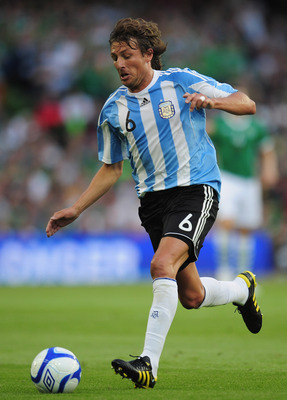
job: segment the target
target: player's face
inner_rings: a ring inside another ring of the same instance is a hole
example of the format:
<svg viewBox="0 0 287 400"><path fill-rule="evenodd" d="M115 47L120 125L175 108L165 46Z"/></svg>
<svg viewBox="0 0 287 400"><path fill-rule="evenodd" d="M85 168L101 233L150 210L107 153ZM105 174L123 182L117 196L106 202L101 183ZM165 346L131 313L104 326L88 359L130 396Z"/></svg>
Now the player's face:
<svg viewBox="0 0 287 400"><path fill-rule="evenodd" d="M151 82L153 75L153 70L151 66L151 62L153 54L152 50L150 49L143 55L136 42L132 41L131 44L132 48L126 42L113 42L111 45L111 54L115 67L119 74L122 84L128 87L131 92L139 92L145 88Z"/></svg>

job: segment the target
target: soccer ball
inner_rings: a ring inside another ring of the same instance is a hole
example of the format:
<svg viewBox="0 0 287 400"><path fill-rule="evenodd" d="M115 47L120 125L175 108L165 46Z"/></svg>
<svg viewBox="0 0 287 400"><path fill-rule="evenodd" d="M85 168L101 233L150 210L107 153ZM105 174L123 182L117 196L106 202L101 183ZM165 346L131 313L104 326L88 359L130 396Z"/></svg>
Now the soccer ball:
<svg viewBox="0 0 287 400"><path fill-rule="evenodd" d="M53 393L68 393L73 392L80 382L81 376L81 367L79 362L75 355L70 351L61 347L51 347L40 352L34 359L31 366L31 378L37 388L40 392Z"/></svg>

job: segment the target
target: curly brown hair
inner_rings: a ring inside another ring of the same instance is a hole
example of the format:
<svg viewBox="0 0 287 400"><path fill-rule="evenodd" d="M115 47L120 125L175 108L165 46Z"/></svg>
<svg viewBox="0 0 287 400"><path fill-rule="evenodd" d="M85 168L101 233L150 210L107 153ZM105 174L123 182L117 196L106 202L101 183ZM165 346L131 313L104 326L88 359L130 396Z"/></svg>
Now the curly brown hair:
<svg viewBox="0 0 287 400"><path fill-rule="evenodd" d="M167 45L162 41L161 37L161 33L159 29L157 24L153 22L148 22L140 18L135 19L129 18L123 18L118 21L110 35L109 41L110 45L114 42L126 42L132 49L135 42L138 45L143 55L146 53L148 49L153 49L153 57L151 63L152 68L158 70L162 70L162 65L161 56L166 50Z"/></svg>

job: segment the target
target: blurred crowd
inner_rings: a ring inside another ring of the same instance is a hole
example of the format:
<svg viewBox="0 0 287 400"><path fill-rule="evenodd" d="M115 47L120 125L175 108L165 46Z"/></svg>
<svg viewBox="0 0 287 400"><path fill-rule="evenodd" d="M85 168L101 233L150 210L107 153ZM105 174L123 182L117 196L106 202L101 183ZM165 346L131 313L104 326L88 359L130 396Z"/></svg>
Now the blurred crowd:
<svg viewBox="0 0 287 400"><path fill-rule="evenodd" d="M183 0L174 2L159 0L141 2L117 1L47 1L1 1L0 26L0 232L30 231L43 231L49 218L55 211L71 204L86 187L100 166L97 156L96 126L99 113L108 95L118 87L120 83L110 58L108 41L110 32L118 19L126 16L139 17L157 22L168 45L164 60L164 67L189 67L224 82L247 87L250 95L257 102L257 114L267 125L275 141L280 171L280 181L274 189L265 193L265 227L270 233L283 260L287 258L287 120L287 26L284 11L267 1L223 0L202 2ZM138 201L130 175L129 165L125 165L125 171L118 184L93 207L79 218L71 228L84 232L91 232L107 230L142 230L137 215Z"/></svg>

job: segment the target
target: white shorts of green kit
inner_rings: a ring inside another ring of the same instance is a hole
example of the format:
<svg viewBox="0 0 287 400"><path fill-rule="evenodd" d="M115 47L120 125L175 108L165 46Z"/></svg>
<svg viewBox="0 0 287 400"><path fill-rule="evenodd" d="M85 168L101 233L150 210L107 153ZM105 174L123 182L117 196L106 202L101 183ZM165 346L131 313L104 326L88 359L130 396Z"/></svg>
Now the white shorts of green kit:
<svg viewBox="0 0 287 400"><path fill-rule="evenodd" d="M261 183L260 183L259 179L253 178L246 178L223 171L221 172L222 182L221 193L219 207L219 212L217 218L218 221L223 220L231 220L235 222L235 226L239 228L243 228L252 230L260 228L263 222L263 204Z"/></svg>

